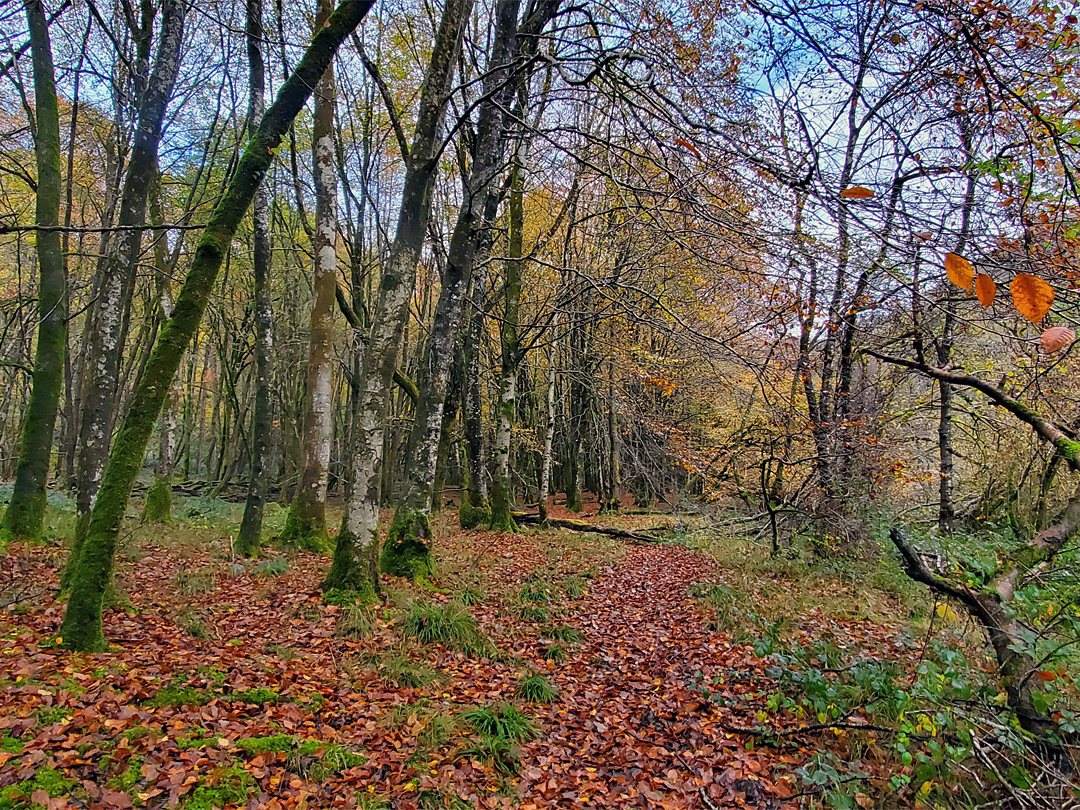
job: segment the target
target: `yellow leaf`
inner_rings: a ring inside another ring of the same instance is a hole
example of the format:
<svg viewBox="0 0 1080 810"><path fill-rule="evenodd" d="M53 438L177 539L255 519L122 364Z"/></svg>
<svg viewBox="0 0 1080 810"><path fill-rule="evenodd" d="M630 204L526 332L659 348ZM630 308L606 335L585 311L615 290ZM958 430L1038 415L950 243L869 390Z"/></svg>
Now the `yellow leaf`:
<svg viewBox="0 0 1080 810"><path fill-rule="evenodd" d="M970 291L976 273L971 263L965 258L952 252L946 254L944 263L947 275L951 282L965 291Z"/></svg>
<svg viewBox="0 0 1080 810"><path fill-rule="evenodd" d="M947 603L942 603L937 606L936 611L937 615L941 618L951 622L955 622L959 620L959 618L954 609Z"/></svg>
<svg viewBox="0 0 1080 810"><path fill-rule="evenodd" d="M1019 312L1031 322L1036 323L1041 320L1049 311L1054 300L1054 291L1045 281L1026 273L1020 273L1013 279L1010 288L1013 301Z"/></svg>

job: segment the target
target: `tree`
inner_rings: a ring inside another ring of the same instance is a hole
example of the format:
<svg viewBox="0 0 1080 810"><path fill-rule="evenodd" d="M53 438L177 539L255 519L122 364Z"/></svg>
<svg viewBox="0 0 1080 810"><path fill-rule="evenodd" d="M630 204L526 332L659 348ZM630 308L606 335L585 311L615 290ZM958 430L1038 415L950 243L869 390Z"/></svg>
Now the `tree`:
<svg viewBox="0 0 1080 810"><path fill-rule="evenodd" d="M228 189L221 196L200 239L172 315L161 332L119 430L102 481L101 491L91 514L85 538L71 578L71 592L61 629L64 646L84 652L106 648L102 625L102 600L113 569L117 538L136 475L156 419L182 357L201 320L218 273L234 235L267 172L275 151L343 41L368 13L374 0L344 0L316 34L299 64L279 91L246 147Z"/></svg>
<svg viewBox="0 0 1080 810"><path fill-rule="evenodd" d="M13 492L0 531L0 545L5 539L36 540L40 535L44 518L54 429L63 378L63 366L67 340L67 280L60 233L58 229L61 194L60 145L60 124L51 43L41 0L30 0L25 5L30 34L36 111L34 139L37 173L35 220L38 269L38 329L30 401L23 420L21 445Z"/></svg>
<svg viewBox="0 0 1080 810"><path fill-rule="evenodd" d="M314 295L311 311L309 345L305 392L302 442L303 467L284 530L280 539L283 544L319 551L327 545L325 514L329 470L333 401L331 379L337 284L337 173L335 160L334 131L335 84L332 64L316 87L313 129L313 169L316 203L313 243ZM320 0L316 29L327 19L333 8L330 0Z"/></svg>

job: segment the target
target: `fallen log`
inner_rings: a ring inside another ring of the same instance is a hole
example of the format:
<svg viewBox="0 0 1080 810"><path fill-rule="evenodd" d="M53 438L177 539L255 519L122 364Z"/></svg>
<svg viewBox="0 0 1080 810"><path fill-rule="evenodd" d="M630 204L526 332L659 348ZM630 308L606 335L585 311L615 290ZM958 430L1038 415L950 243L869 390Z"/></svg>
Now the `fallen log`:
<svg viewBox="0 0 1080 810"><path fill-rule="evenodd" d="M665 526L655 527L642 531L622 529L595 524L591 524L576 520L554 518L548 517L545 524L552 527L574 531L599 534L643 544L654 544L663 542L663 538L656 536L653 532L669 532L679 527L675 526L669 527ZM514 512L513 517L516 522L531 525L539 525L543 522L538 514L521 512Z"/></svg>

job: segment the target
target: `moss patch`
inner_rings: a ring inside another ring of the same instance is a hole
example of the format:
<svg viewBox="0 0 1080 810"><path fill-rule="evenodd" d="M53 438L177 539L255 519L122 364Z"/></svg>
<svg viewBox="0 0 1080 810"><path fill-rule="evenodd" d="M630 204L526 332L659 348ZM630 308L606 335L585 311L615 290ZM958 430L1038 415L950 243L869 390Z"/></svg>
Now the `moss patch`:
<svg viewBox="0 0 1080 810"><path fill-rule="evenodd" d="M428 541L431 536L430 520L426 512L402 506L396 511L380 559L380 568L384 573L414 579L430 576L435 570Z"/></svg>

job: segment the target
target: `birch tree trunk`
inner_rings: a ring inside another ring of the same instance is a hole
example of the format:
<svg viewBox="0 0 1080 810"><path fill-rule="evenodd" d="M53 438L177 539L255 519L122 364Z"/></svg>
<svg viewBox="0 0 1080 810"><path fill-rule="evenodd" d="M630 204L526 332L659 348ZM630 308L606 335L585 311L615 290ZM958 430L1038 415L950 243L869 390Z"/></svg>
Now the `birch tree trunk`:
<svg viewBox="0 0 1080 810"><path fill-rule="evenodd" d="M507 257L505 264L505 309L500 331L501 353L501 369L494 450L495 468L492 492L490 529L501 531L517 531L512 517L513 493L511 474L511 445L516 406L516 386L521 357L518 338L519 306L521 290L521 272L524 187L522 173L522 154L525 140L521 138L511 171Z"/></svg>
<svg viewBox="0 0 1080 810"><path fill-rule="evenodd" d="M160 41L153 71L140 98L138 120L121 196L116 224L123 229L110 239L98 276L93 314L94 328L89 338L87 377L84 392L77 474L79 521L70 565L77 560L92 508L97 497L108 452L114 419L125 328L142 244L142 227L145 223L149 190L153 184L164 118L179 71L186 5L180 0L163 0Z"/></svg>
<svg viewBox="0 0 1080 810"><path fill-rule="evenodd" d="M487 262L480 262L473 275L470 297L472 306L472 314L464 342L464 378L462 396L462 419L464 428L468 481L459 510L459 523L462 529L468 530L488 522L490 517L490 508L488 497L480 371L482 349L486 335L484 310L486 306L487 286Z"/></svg>
<svg viewBox="0 0 1080 810"><path fill-rule="evenodd" d="M314 272L314 299L312 303L302 437L303 469L280 541L289 546L316 551L324 550L328 544L325 515L332 430L333 402L331 378L334 331L335 295L336 291L337 179L333 125L336 88L331 64L316 87L313 126L313 167L316 207L313 240ZM332 0L320 0L316 31L333 11Z"/></svg>
<svg viewBox="0 0 1080 810"><path fill-rule="evenodd" d="M138 470L156 419L185 350L198 329L217 276L236 231L268 169L275 151L341 44L369 11L375 0L344 0L314 39L252 137L228 187L216 205L200 239L172 316L160 333L153 352L135 391L114 444L71 580L71 592L61 630L64 645L72 650L93 651L107 648L102 627L102 600L113 569L117 538Z"/></svg>
<svg viewBox="0 0 1080 810"><path fill-rule="evenodd" d="M252 204L255 344L254 350L255 372L255 398L250 441L251 453L248 488L243 517L237 539L237 551L244 556L257 556L260 546L264 511L269 481L268 471L272 437L271 367L274 342L273 312L269 281L271 255L270 244L270 197L265 182L258 187ZM263 0L247 0L247 23L246 28L249 71L249 102L247 123L248 131L253 132L264 111L265 68L262 49L263 29Z"/></svg>
<svg viewBox="0 0 1080 810"><path fill-rule="evenodd" d="M378 516L388 391L394 376L431 206L431 195L441 150L440 134L449 97L449 86L472 0L447 0L425 74L414 138L406 156L406 170L394 240L382 270L371 329L364 349L358 400L353 422L352 487L336 542L332 566L321 587L356 594L357 600L373 600L379 589L377 561L378 547Z"/></svg>
<svg viewBox="0 0 1080 810"><path fill-rule="evenodd" d="M54 431L64 370L67 339L67 299L65 263L60 232L55 230L39 230L35 237L38 266L38 329L30 399L23 419L20 451L12 495L0 532L0 546L8 539L35 540L40 537L47 500L47 488ZM40 0L27 0L26 10L29 27L35 96L36 124L34 135L38 182L36 193L35 224L42 228L55 228L59 222L61 190L59 116L51 44L43 6Z"/></svg>

